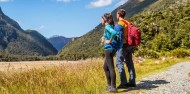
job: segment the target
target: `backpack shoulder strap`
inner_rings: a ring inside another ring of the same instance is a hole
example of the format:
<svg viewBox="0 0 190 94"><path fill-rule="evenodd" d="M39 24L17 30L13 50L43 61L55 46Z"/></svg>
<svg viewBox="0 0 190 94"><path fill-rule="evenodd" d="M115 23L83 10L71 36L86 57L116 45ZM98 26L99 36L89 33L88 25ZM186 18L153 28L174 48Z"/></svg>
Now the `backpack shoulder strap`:
<svg viewBox="0 0 190 94"><path fill-rule="evenodd" d="M126 20L120 20L123 22L128 25L129 24L131 24Z"/></svg>
<svg viewBox="0 0 190 94"><path fill-rule="evenodd" d="M120 21L125 22L123 23L127 25L127 29L130 23L126 20L122 20ZM127 40L124 36L125 41L127 41ZM128 32L127 31L127 33L128 33Z"/></svg>

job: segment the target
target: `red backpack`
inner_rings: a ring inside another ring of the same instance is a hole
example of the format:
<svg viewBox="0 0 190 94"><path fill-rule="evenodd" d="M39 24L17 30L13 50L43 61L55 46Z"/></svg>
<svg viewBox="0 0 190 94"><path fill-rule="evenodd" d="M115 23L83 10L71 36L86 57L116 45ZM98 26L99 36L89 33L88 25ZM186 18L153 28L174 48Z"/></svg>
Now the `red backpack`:
<svg viewBox="0 0 190 94"><path fill-rule="evenodd" d="M128 25L128 29L127 33L124 33L129 35L127 35L128 37L128 45L133 46L138 46L140 44L141 40L141 30L140 30L135 26L125 20L123 20L121 21Z"/></svg>

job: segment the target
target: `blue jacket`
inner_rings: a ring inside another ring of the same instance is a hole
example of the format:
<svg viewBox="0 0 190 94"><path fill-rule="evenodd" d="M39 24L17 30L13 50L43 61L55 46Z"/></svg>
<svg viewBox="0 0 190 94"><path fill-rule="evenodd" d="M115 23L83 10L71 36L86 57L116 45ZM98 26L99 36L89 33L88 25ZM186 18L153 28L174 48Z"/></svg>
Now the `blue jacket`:
<svg viewBox="0 0 190 94"><path fill-rule="evenodd" d="M115 32L116 31L120 38L117 42L120 42L116 44L120 45L119 46L118 50L119 49L122 48L124 40L124 29L122 25L118 24L116 24L114 28Z"/></svg>
<svg viewBox="0 0 190 94"><path fill-rule="evenodd" d="M114 39L116 35L116 32L113 28L115 27L109 24L108 23L105 27L104 32L104 39L107 40ZM104 44L104 49L107 50L114 50L114 49L111 44L112 43L108 44Z"/></svg>

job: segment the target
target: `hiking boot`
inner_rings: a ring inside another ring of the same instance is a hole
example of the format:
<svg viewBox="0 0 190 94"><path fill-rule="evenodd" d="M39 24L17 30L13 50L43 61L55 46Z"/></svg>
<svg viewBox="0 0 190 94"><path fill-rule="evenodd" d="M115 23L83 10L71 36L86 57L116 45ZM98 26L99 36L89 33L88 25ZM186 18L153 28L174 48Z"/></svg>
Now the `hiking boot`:
<svg viewBox="0 0 190 94"><path fill-rule="evenodd" d="M110 92L108 91L113 87L110 86L106 86L106 92Z"/></svg>
<svg viewBox="0 0 190 94"><path fill-rule="evenodd" d="M125 85L120 84L117 88L118 89L124 89L128 88L128 84L123 84Z"/></svg>
<svg viewBox="0 0 190 94"><path fill-rule="evenodd" d="M128 84L127 82L127 86L130 87L136 87L136 81L134 80L130 80Z"/></svg>
<svg viewBox="0 0 190 94"><path fill-rule="evenodd" d="M136 84L127 84L127 87L136 87Z"/></svg>
<svg viewBox="0 0 190 94"><path fill-rule="evenodd" d="M111 87L108 91L110 93L117 93L117 89L115 87Z"/></svg>

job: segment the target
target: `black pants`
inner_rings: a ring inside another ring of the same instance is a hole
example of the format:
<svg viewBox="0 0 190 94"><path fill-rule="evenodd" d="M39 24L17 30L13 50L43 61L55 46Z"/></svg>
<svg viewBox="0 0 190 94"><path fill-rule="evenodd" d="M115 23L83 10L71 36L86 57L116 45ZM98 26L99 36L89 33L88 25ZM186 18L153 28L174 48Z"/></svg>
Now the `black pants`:
<svg viewBox="0 0 190 94"><path fill-rule="evenodd" d="M116 75L114 67L113 57L115 53L115 51L111 50L105 50L105 55L104 70L106 75L107 81L107 83L109 86L116 87Z"/></svg>

